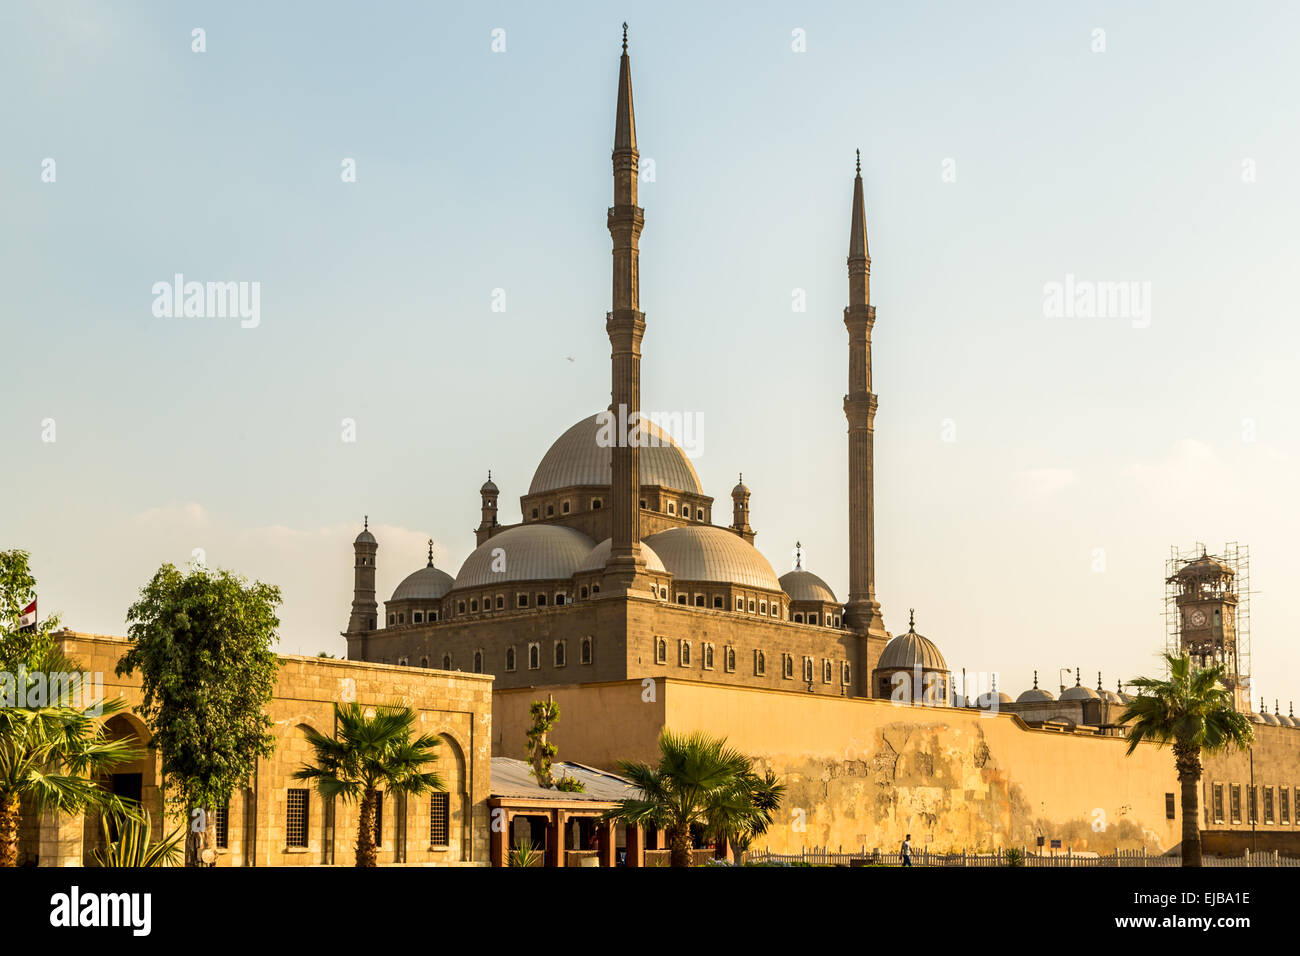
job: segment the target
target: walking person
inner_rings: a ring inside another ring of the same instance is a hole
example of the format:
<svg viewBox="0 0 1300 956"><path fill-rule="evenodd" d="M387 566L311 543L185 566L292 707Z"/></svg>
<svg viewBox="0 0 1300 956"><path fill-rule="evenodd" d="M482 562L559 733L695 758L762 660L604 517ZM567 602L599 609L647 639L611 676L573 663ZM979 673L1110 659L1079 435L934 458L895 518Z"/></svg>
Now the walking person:
<svg viewBox="0 0 1300 956"><path fill-rule="evenodd" d="M911 856L911 836L909 832L901 845L902 867L912 867Z"/></svg>

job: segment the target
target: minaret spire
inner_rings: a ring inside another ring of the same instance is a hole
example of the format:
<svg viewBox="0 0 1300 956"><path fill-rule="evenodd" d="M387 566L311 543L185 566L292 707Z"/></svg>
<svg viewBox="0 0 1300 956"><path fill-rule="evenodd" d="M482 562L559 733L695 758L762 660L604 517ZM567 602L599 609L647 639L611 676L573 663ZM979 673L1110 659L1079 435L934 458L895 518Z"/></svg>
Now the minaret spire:
<svg viewBox="0 0 1300 956"><path fill-rule="evenodd" d="M607 224L612 240L612 303L605 323L611 346L611 413L617 437L611 450L612 542L605 572L605 594L618 594L640 589L645 565L640 546L640 478L639 465L640 361L645 319L639 308L639 237L644 225L643 210L637 205L639 166L629 59L624 25L623 51L620 60L613 155L614 203L607 212Z"/></svg>
<svg viewBox="0 0 1300 956"><path fill-rule="evenodd" d="M879 602L876 597L874 573L874 419L877 408L877 396L871 391L871 332L875 319L875 310L870 304L870 262L866 234L864 194L859 151L854 185L848 258L849 303L843 314L849 338L849 381L843 407L848 421L849 460L848 465L849 493L849 594L845 609L845 626L871 638L887 639Z"/></svg>

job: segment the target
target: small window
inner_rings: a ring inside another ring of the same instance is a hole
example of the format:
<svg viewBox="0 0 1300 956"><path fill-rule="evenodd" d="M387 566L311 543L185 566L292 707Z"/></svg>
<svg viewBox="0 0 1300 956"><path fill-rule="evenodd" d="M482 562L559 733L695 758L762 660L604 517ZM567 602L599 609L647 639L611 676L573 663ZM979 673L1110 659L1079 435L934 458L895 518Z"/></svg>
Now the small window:
<svg viewBox="0 0 1300 956"><path fill-rule="evenodd" d="M1264 821L1267 825L1275 823L1274 806L1274 788L1270 786L1263 788L1263 807Z"/></svg>
<svg viewBox="0 0 1300 956"><path fill-rule="evenodd" d="M214 810L214 836L216 848L227 849L229 844L228 838L229 826L229 803Z"/></svg>
<svg viewBox="0 0 1300 956"><path fill-rule="evenodd" d="M399 666L408 666L409 661L406 656L400 656L397 662Z"/></svg>
<svg viewBox="0 0 1300 956"><path fill-rule="evenodd" d="M765 652L756 649L754 661L754 671L756 676L765 676Z"/></svg>
<svg viewBox="0 0 1300 956"><path fill-rule="evenodd" d="M655 662L659 664L666 664L666 640L661 637L657 637L655 643Z"/></svg>
<svg viewBox="0 0 1300 956"><path fill-rule="evenodd" d="M580 595L581 599L586 599L588 596L588 588L585 586L583 586L580 591Z"/></svg>
<svg viewBox="0 0 1300 956"><path fill-rule="evenodd" d="M1212 806L1213 822L1218 823L1222 823L1224 819L1223 785L1217 783L1212 786Z"/></svg>
<svg viewBox="0 0 1300 956"><path fill-rule="evenodd" d="M697 508L696 515L697 519L702 521L705 517L704 509L701 508Z"/></svg>
<svg viewBox="0 0 1300 956"><path fill-rule="evenodd" d="M1230 822L1237 823L1241 823L1241 790L1240 785L1235 784L1230 786L1231 815Z"/></svg>
<svg viewBox="0 0 1300 956"><path fill-rule="evenodd" d="M783 675L785 679L793 679L793 656L788 654L783 654Z"/></svg>
<svg viewBox="0 0 1300 956"><path fill-rule="evenodd" d="M775 618L779 616L780 607L775 601L771 606L771 616Z"/></svg>
<svg viewBox="0 0 1300 956"><path fill-rule="evenodd" d="M536 597L536 606L541 607L546 606L547 602L547 596L543 593L538 593Z"/></svg>
<svg viewBox="0 0 1300 956"><path fill-rule="evenodd" d="M715 595L713 598L713 609L723 609L723 599L721 595Z"/></svg>
<svg viewBox="0 0 1300 956"><path fill-rule="evenodd" d="M833 680L833 667L832 662L828 659L823 659L823 683L830 684Z"/></svg>
<svg viewBox="0 0 1300 956"><path fill-rule="evenodd" d="M1175 819L1175 795L1172 793L1165 793L1165 810L1167 819Z"/></svg>
<svg viewBox="0 0 1300 956"><path fill-rule="evenodd" d="M421 662L420 666L423 668L429 668L429 659L426 655L421 658Z"/></svg>
<svg viewBox="0 0 1300 956"><path fill-rule="evenodd" d="M691 645L689 641L679 640L679 666L689 666L691 662Z"/></svg>
<svg viewBox="0 0 1300 956"><path fill-rule="evenodd" d="M738 596L736 599L736 611L743 611L744 607L744 602L743 598Z"/></svg>
<svg viewBox="0 0 1300 956"><path fill-rule="evenodd" d="M697 594L695 597L695 607L705 607L705 595L701 594Z"/></svg>
<svg viewBox="0 0 1300 956"><path fill-rule="evenodd" d="M554 643L554 662L556 667L564 667L566 664L566 642L562 640Z"/></svg>
<svg viewBox="0 0 1300 956"><path fill-rule="evenodd" d="M837 629L841 627L841 618L838 614L834 618L834 625Z"/></svg>
<svg viewBox="0 0 1300 956"><path fill-rule="evenodd" d="M767 613L767 601L761 601L759 605L759 613L766 615Z"/></svg>
<svg viewBox="0 0 1300 956"><path fill-rule="evenodd" d="M548 517L553 516L554 514L554 505L549 503L546 507L546 512Z"/></svg>
<svg viewBox="0 0 1300 956"><path fill-rule="evenodd" d="M387 622L389 626L395 625L396 620L396 615L393 613L389 613Z"/></svg>
<svg viewBox="0 0 1300 956"><path fill-rule="evenodd" d="M400 625L405 623L405 612L399 612L398 617L398 624Z"/></svg>
<svg viewBox="0 0 1300 956"><path fill-rule="evenodd" d="M458 602L457 609L458 614L464 614L466 611L466 604L463 600Z"/></svg>
<svg viewBox="0 0 1300 956"><path fill-rule="evenodd" d="M565 594L561 592L556 594L554 602L556 606L563 606L566 602L566 598Z"/></svg>
<svg viewBox="0 0 1300 956"><path fill-rule="evenodd" d="M528 607L528 594L519 593L517 597L518 607L523 608Z"/></svg>
<svg viewBox="0 0 1300 956"><path fill-rule="evenodd" d="M413 623L417 624L422 623L422 612L417 610L412 612L412 619Z"/></svg>
<svg viewBox="0 0 1300 956"><path fill-rule="evenodd" d="M583 639L581 643L581 664L588 665L593 662L593 638L589 636Z"/></svg>
<svg viewBox="0 0 1300 956"><path fill-rule="evenodd" d="M727 672L735 672L736 668L736 656L734 646L727 646L724 653L724 667Z"/></svg>
<svg viewBox="0 0 1300 956"><path fill-rule="evenodd" d="M1283 787L1279 789L1279 797L1280 823L1285 824L1290 824L1290 792L1288 788Z"/></svg>
<svg viewBox="0 0 1300 956"><path fill-rule="evenodd" d="M814 680L814 674L813 659L810 657L805 657L803 663L803 669L804 681L810 683Z"/></svg>
<svg viewBox="0 0 1300 956"><path fill-rule="evenodd" d="M570 502L565 500L562 504L562 513L567 515L570 511Z"/></svg>
<svg viewBox="0 0 1300 956"><path fill-rule="evenodd" d="M449 845L450 818L450 794L442 791L436 791L432 794L431 803L431 835L430 842L432 847L445 847Z"/></svg>
<svg viewBox="0 0 1300 956"><path fill-rule="evenodd" d="M504 609L504 599L503 595L496 595L496 609Z"/></svg>
<svg viewBox="0 0 1300 956"><path fill-rule="evenodd" d="M309 791L305 789L289 789L287 796L286 845L292 848L303 848L307 847L308 821L308 799Z"/></svg>
<svg viewBox="0 0 1300 956"><path fill-rule="evenodd" d="M755 602L752 598L748 602L748 613L755 613Z"/></svg>
<svg viewBox="0 0 1300 956"><path fill-rule="evenodd" d="M803 623L803 614L800 612L796 612L794 616L794 621L797 623Z"/></svg>
<svg viewBox="0 0 1300 956"><path fill-rule="evenodd" d="M539 511L537 508L533 508L531 512L531 518L535 519L539 518Z"/></svg>
<svg viewBox="0 0 1300 956"><path fill-rule="evenodd" d="M714 645L711 643L704 643L702 648L703 668L707 670L714 670Z"/></svg>
<svg viewBox="0 0 1300 956"><path fill-rule="evenodd" d="M647 503L645 499L641 499L639 505L640 509L645 510L647 509Z"/></svg>
<svg viewBox="0 0 1300 956"><path fill-rule="evenodd" d="M844 686L848 686L851 682L851 668L848 661L842 663L842 669L841 681Z"/></svg>
<svg viewBox="0 0 1300 956"><path fill-rule="evenodd" d="M687 605L687 594L677 594L677 603L680 605Z"/></svg>
<svg viewBox="0 0 1300 956"><path fill-rule="evenodd" d="M813 625L817 625L819 621L819 615L816 613L811 613L809 616L809 623Z"/></svg>
<svg viewBox="0 0 1300 956"><path fill-rule="evenodd" d="M471 599L471 612L477 612L479 607L477 599Z"/></svg>
<svg viewBox="0 0 1300 956"><path fill-rule="evenodd" d="M667 504L667 513L671 515L675 514L675 505L672 501Z"/></svg>
<svg viewBox="0 0 1300 956"><path fill-rule="evenodd" d="M529 659L529 669L535 670L540 668L540 645L537 643L530 643L528 647Z"/></svg>
<svg viewBox="0 0 1300 956"><path fill-rule="evenodd" d="M660 597L663 599L667 599L668 595L667 587L661 587L659 591Z"/></svg>
<svg viewBox="0 0 1300 956"><path fill-rule="evenodd" d="M473 664L473 669L474 673L483 673L483 654L482 650L476 650L474 655Z"/></svg>
<svg viewBox="0 0 1300 956"><path fill-rule="evenodd" d="M602 506L602 499L598 498L594 498L592 501L592 510L601 510Z"/></svg>
<svg viewBox="0 0 1300 956"><path fill-rule="evenodd" d="M505 668L507 672L512 672L516 670L516 652L513 646L506 649Z"/></svg>
<svg viewBox="0 0 1300 956"><path fill-rule="evenodd" d="M596 594L600 592L600 588L599 584L592 584L592 595Z"/></svg>
<svg viewBox="0 0 1300 956"><path fill-rule="evenodd" d="M442 661L442 669L449 671L452 669L452 657L448 654L444 654Z"/></svg>

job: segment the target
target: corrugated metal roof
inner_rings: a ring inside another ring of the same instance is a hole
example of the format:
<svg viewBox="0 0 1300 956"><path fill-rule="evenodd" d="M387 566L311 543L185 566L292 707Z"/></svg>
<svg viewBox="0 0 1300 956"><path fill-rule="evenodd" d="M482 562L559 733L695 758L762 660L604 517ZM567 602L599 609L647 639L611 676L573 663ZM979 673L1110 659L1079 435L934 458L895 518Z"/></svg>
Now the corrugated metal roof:
<svg viewBox="0 0 1300 956"><path fill-rule="evenodd" d="M621 776L577 763L558 761L552 765L552 774L557 779L562 776L574 777L585 784L585 792L578 793L541 788L536 781L529 762L507 757L492 757L491 762L491 796L523 798L564 802L613 802L637 796L641 793Z"/></svg>

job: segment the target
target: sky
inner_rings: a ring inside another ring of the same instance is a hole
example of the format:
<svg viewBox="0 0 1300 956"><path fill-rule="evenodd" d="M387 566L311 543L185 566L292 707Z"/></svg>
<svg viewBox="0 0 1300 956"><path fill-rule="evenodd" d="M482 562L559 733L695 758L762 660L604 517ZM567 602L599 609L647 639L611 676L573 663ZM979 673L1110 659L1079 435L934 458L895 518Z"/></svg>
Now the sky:
<svg viewBox="0 0 1300 956"><path fill-rule="evenodd" d="M1077 667L1090 686L1159 671L1169 548L1250 546L1255 702L1300 698L1299 608L1286 582L1300 578L1295 478L1300 446L1295 210L1300 208L1299 6L1172 3L639 4L620 10L597 4L99 3L8 3L0 11L1 340L7 366L0 392L0 547L30 550L42 604L76 631L124 634L126 610L160 563L203 560L282 587L281 650L342 654L352 586L351 542L366 514L377 537L380 599L425 562L426 539L452 574L473 548L480 485L491 468L508 523L551 441L608 402L610 164L621 20L628 19L642 175L643 406L700 422L695 464L721 524L730 520L729 490L743 471L759 548L783 574L795 544L842 599L847 594L845 270L855 149L861 149L873 274L877 589L889 630L906 631L909 607L955 671L993 673L1011 694ZM155 284L186 281L259 283L257 319L157 315ZM1105 289L1132 293L1108 312Z"/></svg>

